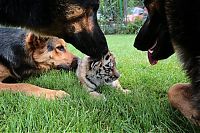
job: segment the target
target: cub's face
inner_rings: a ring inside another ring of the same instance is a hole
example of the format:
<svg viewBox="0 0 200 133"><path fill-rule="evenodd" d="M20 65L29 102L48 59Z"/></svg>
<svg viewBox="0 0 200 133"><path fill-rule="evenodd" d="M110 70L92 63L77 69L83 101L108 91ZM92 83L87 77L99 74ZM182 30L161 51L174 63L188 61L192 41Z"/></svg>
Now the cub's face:
<svg viewBox="0 0 200 133"><path fill-rule="evenodd" d="M97 78L102 78L100 79L104 80L105 83L110 83L118 79L120 76L119 72L117 70L116 65L115 58L109 51L101 60L97 62L93 62L91 65L91 67L95 72L96 70L96 74Z"/></svg>

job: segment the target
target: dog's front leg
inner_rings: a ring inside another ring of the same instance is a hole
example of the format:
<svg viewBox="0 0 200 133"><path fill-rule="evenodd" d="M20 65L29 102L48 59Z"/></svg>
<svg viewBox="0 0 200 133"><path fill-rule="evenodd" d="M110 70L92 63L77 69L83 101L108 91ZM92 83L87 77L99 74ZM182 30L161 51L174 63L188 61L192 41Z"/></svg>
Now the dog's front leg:
<svg viewBox="0 0 200 133"><path fill-rule="evenodd" d="M23 83L12 84L0 83L0 91L4 91L19 92L25 93L26 95L31 96L42 97L50 100L51 99L53 100L57 98L62 98L66 96L69 96L69 94L61 90L52 90L44 88L39 87L34 85Z"/></svg>

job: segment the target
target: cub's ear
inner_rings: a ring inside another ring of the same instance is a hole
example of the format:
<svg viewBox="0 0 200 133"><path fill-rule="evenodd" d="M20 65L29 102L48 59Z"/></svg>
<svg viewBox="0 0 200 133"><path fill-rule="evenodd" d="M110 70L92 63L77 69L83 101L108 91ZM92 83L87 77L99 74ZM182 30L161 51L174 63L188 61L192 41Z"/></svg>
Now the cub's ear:
<svg viewBox="0 0 200 133"><path fill-rule="evenodd" d="M89 63L90 65L89 70L95 70L99 69L102 65L102 62L100 61L90 61Z"/></svg>
<svg viewBox="0 0 200 133"><path fill-rule="evenodd" d="M32 49L32 50L40 48L43 48L45 46L48 39L48 37L42 37L31 32L30 32L28 33L27 33L25 41L26 41L26 46L28 49Z"/></svg>
<svg viewBox="0 0 200 133"><path fill-rule="evenodd" d="M110 51L105 55L104 55L103 59L104 57L104 60L108 60L112 55Z"/></svg>

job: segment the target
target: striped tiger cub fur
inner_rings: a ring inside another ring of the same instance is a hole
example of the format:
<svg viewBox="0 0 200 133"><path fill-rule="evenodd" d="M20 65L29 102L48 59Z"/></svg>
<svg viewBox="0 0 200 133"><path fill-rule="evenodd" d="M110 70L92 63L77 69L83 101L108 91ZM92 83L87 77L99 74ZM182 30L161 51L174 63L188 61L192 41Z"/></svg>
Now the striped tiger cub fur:
<svg viewBox="0 0 200 133"><path fill-rule="evenodd" d="M95 90L101 85L111 85L111 86L120 90L121 90L126 93L129 90L126 90L122 88L118 79L120 76L119 72L117 71L116 66L115 58L112 53L109 52L99 60L94 60L88 56L86 56L78 63L78 67L76 72L77 76L81 83L87 90L92 96L102 96Z"/></svg>

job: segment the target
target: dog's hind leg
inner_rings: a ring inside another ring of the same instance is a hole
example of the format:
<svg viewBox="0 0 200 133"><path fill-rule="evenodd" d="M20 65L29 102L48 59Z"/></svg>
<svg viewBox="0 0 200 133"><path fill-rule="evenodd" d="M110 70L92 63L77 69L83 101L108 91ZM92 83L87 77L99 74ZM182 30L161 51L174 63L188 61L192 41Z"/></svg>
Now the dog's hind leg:
<svg viewBox="0 0 200 133"><path fill-rule="evenodd" d="M168 92L168 97L169 101L173 107L177 109L187 118L193 123L200 126L200 118L199 120L200 112L193 106L192 101L192 89L191 84L181 83L177 84L176 84L171 87Z"/></svg>
<svg viewBox="0 0 200 133"><path fill-rule="evenodd" d="M61 90L52 90L44 88L39 87L31 84L21 83L12 84L0 83L0 92L3 91L20 92L24 93L29 96L43 97L43 98L51 100L51 99L53 100L58 98L62 98L66 96L69 96L69 94Z"/></svg>

